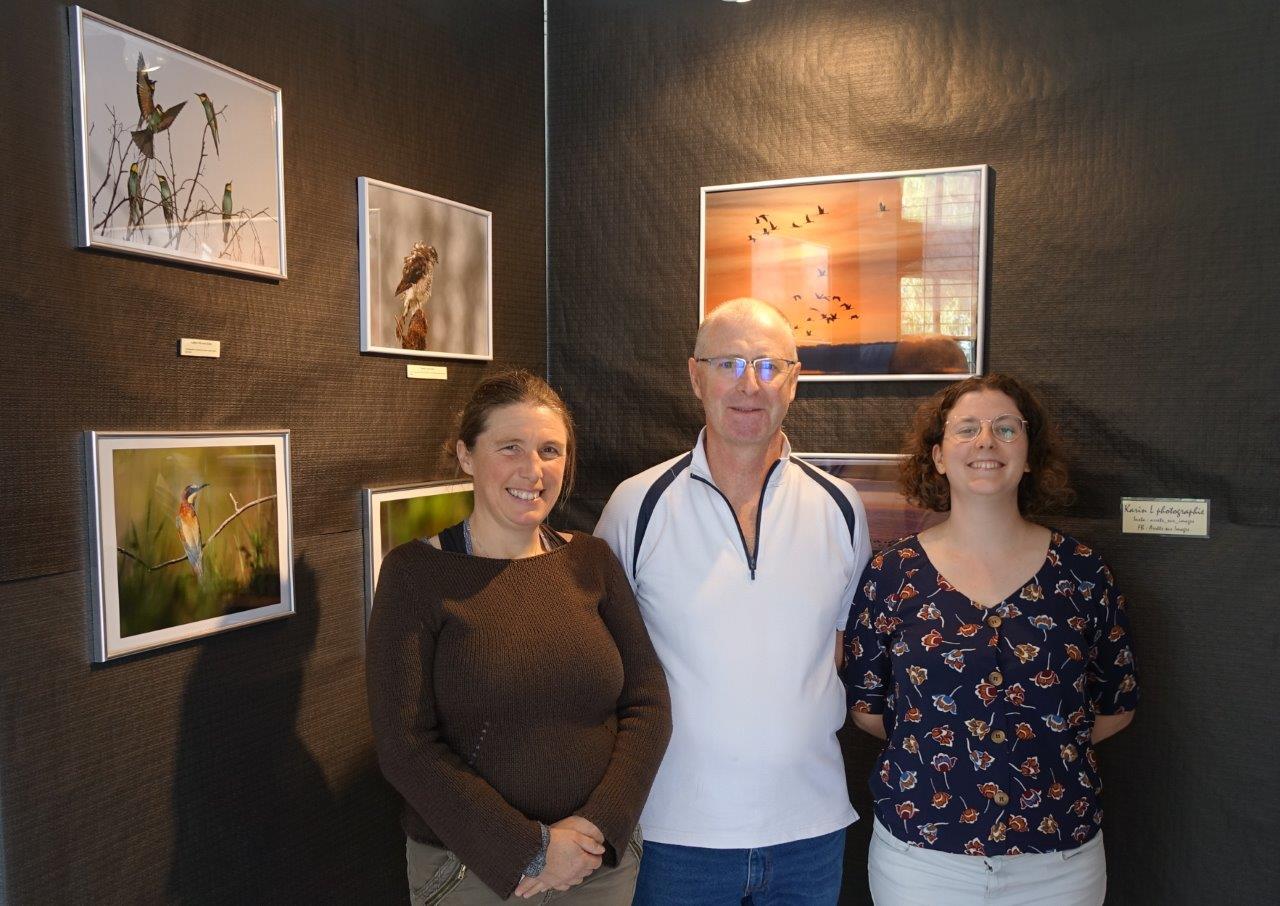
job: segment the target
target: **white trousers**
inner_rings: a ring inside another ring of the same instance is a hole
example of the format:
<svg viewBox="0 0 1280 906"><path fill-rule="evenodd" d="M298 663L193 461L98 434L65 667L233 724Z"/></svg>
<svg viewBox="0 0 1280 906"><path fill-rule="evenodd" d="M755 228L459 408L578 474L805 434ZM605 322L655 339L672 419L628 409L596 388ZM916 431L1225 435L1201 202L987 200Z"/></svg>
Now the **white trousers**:
<svg viewBox="0 0 1280 906"><path fill-rule="evenodd" d="M1106 863L1101 831L1079 848L1055 853L1030 853L1013 856L980 857L923 849L898 840L876 819L868 856L870 889L876 906L1079 906L1102 906L1106 890Z"/></svg>

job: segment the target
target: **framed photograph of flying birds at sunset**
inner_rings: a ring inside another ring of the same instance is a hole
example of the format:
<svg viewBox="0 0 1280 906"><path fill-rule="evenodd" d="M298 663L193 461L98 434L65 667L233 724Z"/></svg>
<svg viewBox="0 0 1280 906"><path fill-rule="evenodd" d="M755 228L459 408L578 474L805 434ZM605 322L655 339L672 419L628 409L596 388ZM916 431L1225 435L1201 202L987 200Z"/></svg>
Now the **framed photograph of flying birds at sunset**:
<svg viewBox="0 0 1280 906"><path fill-rule="evenodd" d="M279 279L286 278L281 93L277 87L77 6L69 8L73 46L73 95L79 245Z"/></svg>
<svg viewBox="0 0 1280 906"><path fill-rule="evenodd" d="M795 457L853 485L863 503L866 513L872 551L878 554L898 540L943 521L946 515L917 507L907 501L896 483L904 454L793 453Z"/></svg>
<svg viewBox="0 0 1280 906"><path fill-rule="evenodd" d="M86 436L91 531L93 638L92 660L99 662L294 613L288 431L229 433L89 432Z"/></svg>
<svg viewBox="0 0 1280 906"><path fill-rule="evenodd" d="M954 380L982 373L985 302L987 291L988 169L986 165L912 171L831 176L703 187L701 194L700 320L725 301L752 296L774 304L786 317L797 346L801 381Z"/></svg>
<svg viewBox="0 0 1280 906"><path fill-rule="evenodd" d="M474 508L474 494L472 481L445 480L426 483L364 490L364 511L366 618L370 615L381 565L384 558L393 548L410 541L429 538L467 518Z"/></svg>
<svg viewBox="0 0 1280 906"><path fill-rule="evenodd" d="M359 219L361 351L419 357L484 360L493 359L492 330L491 213L469 205L361 176L357 181Z"/></svg>

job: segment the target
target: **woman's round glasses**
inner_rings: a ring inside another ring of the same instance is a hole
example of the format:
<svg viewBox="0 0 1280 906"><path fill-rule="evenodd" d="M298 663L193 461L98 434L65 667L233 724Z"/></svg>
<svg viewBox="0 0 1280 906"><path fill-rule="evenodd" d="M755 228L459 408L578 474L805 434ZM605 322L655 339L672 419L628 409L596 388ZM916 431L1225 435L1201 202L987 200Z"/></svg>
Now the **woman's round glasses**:
<svg viewBox="0 0 1280 906"><path fill-rule="evenodd" d="M1027 424L1026 420L1012 414L1003 414L991 419L982 419L974 417L962 417L948 420L946 424L946 434L957 441L966 442L974 440L981 434L983 424L990 424L992 436L1005 443L1013 443L1023 434Z"/></svg>

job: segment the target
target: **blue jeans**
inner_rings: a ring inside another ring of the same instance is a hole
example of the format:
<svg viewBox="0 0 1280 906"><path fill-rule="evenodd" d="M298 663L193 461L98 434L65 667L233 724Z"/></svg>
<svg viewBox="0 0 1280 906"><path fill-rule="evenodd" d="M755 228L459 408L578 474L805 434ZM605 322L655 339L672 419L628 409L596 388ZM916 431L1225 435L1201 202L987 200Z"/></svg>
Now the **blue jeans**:
<svg viewBox="0 0 1280 906"><path fill-rule="evenodd" d="M822 836L754 849L712 849L645 841L633 906L833 906L839 898L843 866L845 829Z"/></svg>

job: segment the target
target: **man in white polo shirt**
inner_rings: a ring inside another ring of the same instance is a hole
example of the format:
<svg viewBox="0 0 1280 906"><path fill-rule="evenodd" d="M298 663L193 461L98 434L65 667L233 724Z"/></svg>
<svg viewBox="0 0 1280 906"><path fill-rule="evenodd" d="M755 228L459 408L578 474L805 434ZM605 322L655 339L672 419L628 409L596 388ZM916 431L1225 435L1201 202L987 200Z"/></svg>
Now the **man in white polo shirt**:
<svg viewBox="0 0 1280 906"><path fill-rule="evenodd" d="M646 844L634 903L640 906L739 906L744 903L834 904L840 889L845 827L858 818L849 800L836 732L845 719L845 699L835 662L853 591L870 554L864 507L852 487L792 458L781 424L796 391L799 364L790 325L778 310L757 299L736 299L716 308L700 327L688 374L707 421L693 450L624 481L613 494L596 528L624 565L668 679L672 700L674 732L641 819Z"/></svg>

